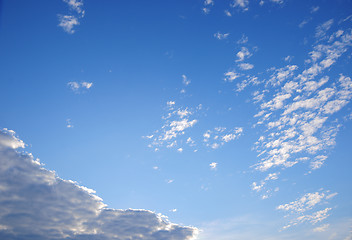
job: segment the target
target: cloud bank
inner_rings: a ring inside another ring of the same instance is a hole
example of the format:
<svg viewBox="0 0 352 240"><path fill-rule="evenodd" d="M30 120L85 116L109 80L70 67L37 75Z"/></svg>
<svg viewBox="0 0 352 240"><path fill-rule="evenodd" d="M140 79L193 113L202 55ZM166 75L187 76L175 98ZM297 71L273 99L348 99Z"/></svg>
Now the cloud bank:
<svg viewBox="0 0 352 240"><path fill-rule="evenodd" d="M34 239L39 240L43 239L50 240L60 239L73 240L84 240L88 239L103 240L107 239L130 240L144 239L151 240L171 239L178 240L194 239L197 234L198 230L192 227L184 227L176 224L170 223L166 217L147 210L136 210L132 209L124 210L109 209L95 193L95 191L79 185L75 182L70 180L64 180L56 176L55 172L45 169L42 164L29 153L16 151L25 147L25 143L16 137L14 131L3 129L0 133L0 239L4 240L15 239Z"/></svg>

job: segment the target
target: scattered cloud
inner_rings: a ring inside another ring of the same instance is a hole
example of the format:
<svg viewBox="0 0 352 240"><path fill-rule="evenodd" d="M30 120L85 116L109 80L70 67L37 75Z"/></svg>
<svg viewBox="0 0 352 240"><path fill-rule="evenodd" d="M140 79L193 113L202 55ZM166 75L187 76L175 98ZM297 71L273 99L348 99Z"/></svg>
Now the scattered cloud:
<svg viewBox="0 0 352 240"><path fill-rule="evenodd" d="M73 28L77 25L79 25L80 24L78 20L75 16L65 15L58 15L59 19L59 23L58 26L62 27L64 31L70 34L72 34L76 31Z"/></svg>
<svg viewBox="0 0 352 240"><path fill-rule="evenodd" d="M249 4L249 0L233 0L233 3L230 5L235 8L236 7L240 8L243 10L241 11L246 11L250 8L248 6Z"/></svg>
<svg viewBox="0 0 352 240"><path fill-rule="evenodd" d="M74 82L68 82L67 84L69 88L73 91L80 94L81 90L86 90L90 89L93 85L93 83L91 82L80 82L82 83Z"/></svg>
<svg viewBox="0 0 352 240"><path fill-rule="evenodd" d="M217 127L212 130L207 130L203 135L203 142L207 145L205 146L209 147L213 149L216 149L228 142L238 139L243 133L243 128L237 127L233 129L228 131L225 127Z"/></svg>
<svg viewBox="0 0 352 240"><path fill-rule="evenodd" d="M210 7L214 5L214 1L212 0L205 0L204 3L204 7L202 9L203 13L208 14L210 11Z"/></svg>
<svg viewBox="0 0 352 240"><path fill-rule="evenodd" d="M161 128L161 129L154 131L150 138L147 138L152 142L149 145L150 148L158 148L165 146L168 148L177 148L178 152L183 152L182 144L186 143L190 146L195 146L193 141L188 135L185 140L184 138L180 139L184 134L185 136L186 131L193 127L193 126L199 121L192 116L196 113L201 109L201 105L199 105L193 109L187 107L185 108L175 108L175 101L168 101L166 106L168 106L166 115L162 117L164 123Z"/></svg>
<svg viewBox="0 0 352 240"><path fill-rule="evenodd" d="M0 181L1 185L0 206L0 239L65 239L69 240L78 239L84 240L93 239L126 239L191 239L196 236L198 229L191 227L185 227L169 222L166 216L146 210L137 210L133 209L119 210L107 208L102 199L95 195L95 191L80 185L74 181L61 179L52 171L46 170L40 162L29 153L16 151L24 147L24 143L16 137L13 131L4 129L0 131Z"/></svg>
<svg viewBox="0 0 352 240"><path fill-rule="evenodd" d="M283 229L287 229L288 228L305 222L309 222L313 225L326 219L330 214L329 212L333 209L331 208L326 208L316 211L311 210L317 206L327 204L327 200L328 200L327 196L330 196L329 191L321 192L308 193L303 196L295 201L291 202L287 204L279 205L276 210L280 210L288 212L293 216L293 218L288 225L284 226ZM324 226L322 229L320 226L320 230L324 229Z"/></svg>
<svg viewBox="0 0 352 240"><path fill-rule="evenodd" d="M84 14L84 10L82 9L83 5L83 1L77 0L62 0L66 3L67 3L70 8L75 11L79 14L85 15Z"/></svg>
<svg viewBox="0 0 352 240"><path fill-rule="evenodd" d="M218 32L214 34L214 37L220 40L226 39L230 34L229 33L225 33L223 34Z"/></svg>
<svg viewBox="0 0 352 240"><path fill-rule="evenodd" d="M244 44L248 42L248 37L244 34L242 34L242 36L237 42L237 44Z"/></svg>
<svg viewBox="0 0 352 240"><path fill-rule="evenodd" d="M334 22L334 20L332 19L329 20L320 25L316 28L315 36L318 40L319 39L323 38L326 34L326 33L331 27Z"/></svg>
<svg viewBox="0 0 352 240"><path fill-rule="evenodd" d="M72 34L75 32L74 27L80 24L79 19L83 18L85 13L86 12L82 9L83 7L83 1L77 0L63 0L63 2L67 3L70 9L72 14L65 15L61 14L58 14L59 23L58 26L63 28L64 31L70 34Z"/></svg>

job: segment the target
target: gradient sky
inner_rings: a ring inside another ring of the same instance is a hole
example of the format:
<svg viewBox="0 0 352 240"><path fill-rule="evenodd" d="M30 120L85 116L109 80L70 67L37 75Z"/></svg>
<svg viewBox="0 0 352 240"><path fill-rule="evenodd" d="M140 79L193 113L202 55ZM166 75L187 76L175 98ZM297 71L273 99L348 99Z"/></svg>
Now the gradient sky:
<svg viewBox="0 0 352 240"><path fill-rule="evenodd" d="M352 239L351 170L352 100L352 0L156 0L152 1L132 0L106 1L80 0L0 0L0 129L0 206L0 237L7 239L115 239L194 239L208 240L261 239ZM70 224L53 224L64 221L71 219ZM40 229L31 219L40 220ZM142 228L137 219L146 219ZM89 213L81 213L84 205Z"/></svg>

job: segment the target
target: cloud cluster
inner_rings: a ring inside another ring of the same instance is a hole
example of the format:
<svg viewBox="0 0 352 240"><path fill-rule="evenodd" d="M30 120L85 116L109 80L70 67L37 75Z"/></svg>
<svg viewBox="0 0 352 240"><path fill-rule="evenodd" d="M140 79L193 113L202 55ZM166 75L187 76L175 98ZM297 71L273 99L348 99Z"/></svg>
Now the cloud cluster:
<svg viewBox="0 0 352 240"><path fill-rule="evenodd" d="M255 148L258 152L259 162L254 166L257 170L264 171L277 167L284 168L291 167L300 162L308 162L312 170L320 168L323 164L327 157L327 150L335 144L335 138L340 126L334 115L350 102L352 98L352 83L351 78L342 74L334 77L329 76L324 73L329 71L342 55L348 51L352 45L352 32L351 28L337 30L327 35L332 28L333 20L330 20L317 27L317 40L305 61L305 67L301 69L296 65L287 65L283 67L273 67L267 70L268 76L248 76L232 71L225 73L226 81L231 82L239 78L244 80L237 82L237 91L243 91L247 86L256 85L256 90L253 94L253 102L259 105L259 112L253 117L258 118L255 126L262 129L263 134L255 144ZM243 47L237 55L237 61L242 62L250 53ZM261 183L255 187L265 185Z"/></svg>
<svg viewBox="0 0 352 240"><path fill-rule="evenodd" d="M214 37L220 40L226 39L230 34L228 33L222 33L218 32L214 34Z"/></svg>
<svg viewBox="0 0 352 240"><path fill-rule="evenodd" d="M291 202L287 204L280 205L275 209L287 212L294 216L288 225L284 226L283 229L284 229L306 222L308 222L314 225L319 222L324 220L330 215L329 211L333 208L326 208L316 211L311 210L319 205L327 204L327 201L337 195L337 193L330 193L330 191L318 191L320 192L308 193L304 195L300 198L295 201ZM316 228L316 231L322 231L327 229L326 224Z"/></svg>
<svg viewBox="0 0 352 240"><path fill-rule="evenodd" d="M207 145L205 146L209 147L213 149L216 149L228 142L238 139L243 133L243 128L239 127L235 127L234 129L230 130L228 130L224 127L217 127L212 130L207 130L203 135L203 142Z"/></svg>
<svg viewBox="0 0 352 240"><path fill-rule="evenodd" d="M194 238L198 232L196 228L182 226L170 223L166 217L147 210L136 210L132 209L124 210L109 209L96 194L93 190L80 186L75 181L59 179L53 171L46 170L41 163L30 154L15 150L24 147L24 143L16 137L13 131L5 129L0 131L0 239L37 239L56 240L61 239L74 240L85 240L92 239L109 240L113 239L124 240L151 239L149 240L174 239L184 240Z"/></svg>
<svg viewBox="0 0 352 240"><path fill-rule="evenodd" d="M63 0L68 6L72 14L68 15L64 15L60 14L58 15L59 21L59 22L58 26L62 27L64 31L70 34L72 34L75 32L74 27L80 24L79 19L83 18L85 14L85 12L83 9L83 0Z"/></svg>
<svg viewBox="0 0 352 240"><path fill-rule="evenodd" d="M184 108L175 108L175 101L167 101L167 112L166 116L163 116L164 123L161 129L155 131L152 135L143 137L151 140L153 142L149 146L150 148L154 148L155 151L158 151L160 147L166 146L168 148L174 148L178 147L178 151L182 152L184 148L180 147L182 143L186 143L191 146L195 144L191 137L188 137L186 141L186 139L178 139L183 136L188 129L193 127L199 121L192 116L202 108L201 104L194 109ZM183 82L186 86L191 82L183 74Z"/></svg>

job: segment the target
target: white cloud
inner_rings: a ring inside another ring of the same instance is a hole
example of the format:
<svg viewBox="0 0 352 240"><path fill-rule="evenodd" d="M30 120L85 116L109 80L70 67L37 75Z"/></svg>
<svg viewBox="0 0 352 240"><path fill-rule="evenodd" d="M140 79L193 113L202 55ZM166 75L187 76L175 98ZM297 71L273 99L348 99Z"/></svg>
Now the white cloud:
<svg viewBox="0 0 352 240"><path fill-rule="evenodd" d="M82 9L83 5L83 1L77 0L63 0L64 2L68 4L70 8L80 14L84 14L84 10Z"/></svg>
<svg viewBox="0 0 352 240"><path fill-rule="evenodd" d="M319 38L323 38L326 34L326 33L331 27L334 21L335 20L331 19L322 24L317 27L316 30L315 37L319 39Z"/></svg>
<svg viewBox="0 0 352 240"><path fill-rule="evenodd" d="M311 13L313 13L317 12L320 8L319 6L313 6L311 9Z"/></svg>
<svg viewBox="0 0 352 240"><path fill-rule="evenodd" d="M291 62L293 58L294 57L289 55L287 56L283 59L287 62Z"/></svg>
<svg viewBox="0 0 352 240"><path fill-rule="evenodd" d="M233 2L231 6L233 7L237 7L242 8L243 11L247 11L249 8L248 9L249 1L250 0L233 0Z"/></svg>
<svg viewBox="0 0 352 240"><path fill-rule="evenodd" d="M330 224L324 224L320 226L313 229L313 232L324 232L329 228Z"/></svg>
<svg viewBox="0 0 352 240"><path fill-rule="evenodd" d="M237 58L236 62L244 61L243 60L250 57L251 55L251 54L246 47L242 47L241 49L236 55L238 59Z"/></svg>
<svg viewBox="0 0 352 240"><path fill-rule="evenodd" d="M31 154L23 152L19 153L16 149L25 145L15 135L13 131L4 130L0 132L0 182L1 186L0 205L0 239L28 239L29 235L38 240L45 239L65 239L69 240L78 239L82 240L89 239L99 239L103 240L114 239L124 240L131 239L190 239L197 234L197 229L178 225L170 223L166 217L147 210L136 210L132 209L124 210L109 209L95 193L95 191L79 185L75 181L59 179L53 171L46 170Z"/></svg>
<svg viewBox="0 0 352 240"><path fill-rule="evenodd" d="M310 18L303 20L299 25L298 24L299 28L303 28L306 24L312 20L312 18Z"/></svg>
<svg viewBox="0 0 352 240"><path fill-rule="evenodd" d="M158 147L158 149L163 146L170 148L178 147L178 149L183 149L181 145L184 143L192 147L195 146L194 142L188 135L185 140L181 138L185 134L187 130L195 125L199 121L193 117L191 117L201 109L201 105L193 109L188 107L184 108L177 108L174 101L168 101L167 103L168 107L166 116L163 116L162 118L164 122L160 129L154 131L149 139L151 142L148 146L151 148ZM187 139L191 139L188 142Z"/></svg>
<svg viewBox="0 0 352 240"><path fill-rule="evenodd" d="M182 81L185 86L188 86L191 82L187 77L186 75L182 75Z"/></svg>
<svg viewBox="0 0 352 240"><path fill-rule="evenodd" d="M170 108L172 106L175 105L175 101L168 101L167 104Z"/></svg>
<svg viewBox="0 0 352 240"><path fill-rule="evenodd" d="M211 169L212 170L216 170L217 168L218 163L214 162L210 163L209 165Z"/></svg>
<svg viewBox="0 0 352 240"><path fill-rule="evenodd" d="M75 32L74 27L80 24L79 19L84 17L85 11L81 8L83 8L83 1L81 0L63 0L63 2L67 3L69 7L73 12L70 13L72 14L66 15L58 14L59 22L58 26L62 27L64 31L70 34L72 34Z"/></svg>
<svg viewBox="0 0 352 240"><path fill-rule="evenodd" d="M279 4L283 4L284 2L284 0L269 0L272 2Z"/></svg>
<svg viewBox="0 0 352 240"><path fill-rule="evenodd" d="M217 127L213 129L215 130L207 130L203 135L203 142L207 145L205 146L209 147L213 149L216 149L228 142L238 139L243 133L243 128L237 127L232 130L226 132L226 128L222 127Z"/></svg>
<svg viewBox="0 0 352 240"><path fill-rule="evenodd" d="M214 5L214 1L212 0L205 0L204 3L204 5Z"/></svg>
<svg viewBox="0 0 352 240"><path fill-rule="evenodd" d="M219 32L218 32L214 34L214 37L220 40L226 39L230 34L228 33L223 33L223 34Z"/></svg>
<svg viewBox="0 0 352 240"><path fill-rule="evenodd" d="M313 225L326 219L330 215L329 212L333 208L327 208L320 210L312 212L312 209L317 207L319 205L327 204L328 197L329 191L323 192L308 193L303 196L295 201L291 202L288 204L279 205L276 210L282 210L288 212L290 212L293 217L289 224L283 227L284 230L288 228L305 222L309 222ZM312 213L306 213L310 211Z"/></svg>
<svg viewBox="0 0 352 240"><path fill-rule="evenodd" d="M209 14L210 13L210 9L208 8L202 8L203 13L205 14Z"/></svg>
<svg viewBox="0 0 352 240"><path fill-rule="evenodd" d="M233 82L233 81L241 76L240 74L233 71L230 71L224 74L225 76L224 80L229 82Z"/></svg>
<svg viewBox="0 0 352 240"><path fill-rule="evenodd" d="M74 127L71 121L71 119L66 119L66 127L69 128L73 128Z"/></svg>
<svg viewBox="0 0 352 240"><path fill-rule="evenodd" d="M88 83L90 82L82 82L81 85L83 88L90 89L93 85L93 83L92 82Z"/></svg>
<svg viewBox="0 0 352 240"><path fill-rule="evenodd" d="M93 83L92 82L88 83L90 82L80 82L82 83L74 82L68 82L67 84L71 90L77 93L81 92L79 91L81 90L85 90L83 89L87 90L90 89L93 85Z"/></svg>
<svg viewBox="0 0 352 240"><path fill-rule="evenodd" d="M254 65L249 63L242 63L238 65L240 69L241 68L243 70L249 70L254 68Z"/></svg>
<svg viewBox="0 0 352 240"><path fill-rule="evenodd" d="M242 34L242 36L237 42L237 44L244 44L248 42L248 37L244 34Z"/></svg>
<svg viewBox="0 0 352 240"><path fill-rule="evenodd" d="M78 20L75 16L65 15L58 15L59 19L59 23L58 26L62 27L65 32L72 34L76 31L73 29L75 26L80 24Z"/></svg>
<svg viewBox="0 0 352 240"><path fill-rule="evenodd" d="M231 17L233 15L227 10L224 11L224 12L226 16Z"/></svg>

